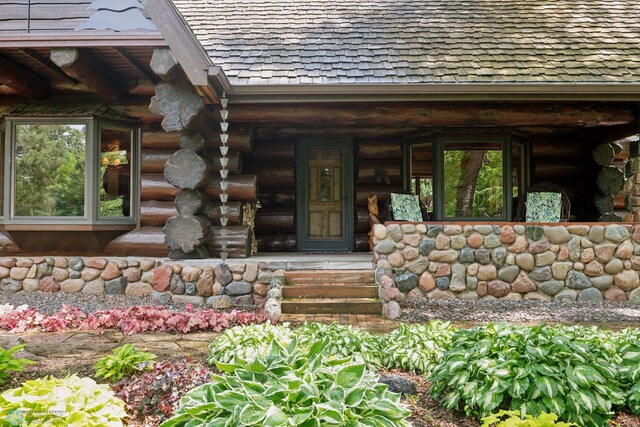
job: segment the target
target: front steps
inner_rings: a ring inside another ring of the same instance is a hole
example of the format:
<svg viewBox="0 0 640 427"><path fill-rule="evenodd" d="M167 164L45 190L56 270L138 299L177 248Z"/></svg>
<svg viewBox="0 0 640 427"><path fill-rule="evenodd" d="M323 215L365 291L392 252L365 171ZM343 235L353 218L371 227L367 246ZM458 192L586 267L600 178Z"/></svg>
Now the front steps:
<svg viewBox="0 0 640 427"><path fill-rule="evenodd" d="M298 271L285 271L285 283L283 290L282 313L293 314L370 314L381 315L381 304L378 298L378 288L374 281L374 272L370 270L298 270Z"/></svg>

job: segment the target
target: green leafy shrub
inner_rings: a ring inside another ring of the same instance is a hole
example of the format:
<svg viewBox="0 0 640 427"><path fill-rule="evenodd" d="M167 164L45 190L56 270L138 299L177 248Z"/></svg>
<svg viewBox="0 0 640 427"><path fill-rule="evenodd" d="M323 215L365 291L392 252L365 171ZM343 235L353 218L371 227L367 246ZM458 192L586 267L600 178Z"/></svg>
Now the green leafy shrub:
<svg viewBox="0 0 640 427"><path fill-rule="evenodd" d="M382 361L380 349L381 343L381 338L370 333L354 328L351 325L311 323L306 323L293 331L300 345L306 346L310 346L319 341L325 341L326 345L322 348L322 352L326 355L330 355L346 357L353 356L357 361L366 363L372 366L379 366Z"/></svg>
<svg viewBox="0 0 640 427"><path fill-rule="evenodd" d="M331 425L346 426L401 427L410 425L406 419L411 412L399 401L399 395L389 392L386 385L377 383L377 375L366 370L365 364L356 363L350 359L327 356L322 353L322 347L328 345L325 341L318 341L308 348L302 348L294 338L286 349L274 340L267 356L257 358L251 362L217 363L218 369L223 372L223 376L214 375L212 381L187 393L181 401L181 407L171 419L161 424L161 427L204 425L211 427L254 426L282 426L315 427Z"/></svg>
<svg viewBox="0 0 640 427"><path fill-rule="evenodd" d="M288 324L278 325L273 325L269 322L262 324L253 324L246 326L237 326L226 330L221 334L209 345L210 355L207 361L211 364L218 362L223 363L228 363L235 360L244 361L251 361L258 357L265 356L269 351L272 342L276 341L285 347L290 343L293 336L292 330L288 328Z"/></svg>
<svg viewBox="0 0 640 427"><path fill-rule="evenodd" d="M451 344L451 339L455 331L449 322L433 321L427 324L399 324L396 329L384 337L382 351L382 362L388 368L398 368L414 372L418 371L428 374L433 366L441 362L443 353L449 349Z"/></svg>
<svg viewBox="0 0 640 427"><path fill-rule="evenodd" d="M482 417L487 416L500 406L537 416L544 412L556 413L561 420L575 423L583 427L605 426L612 413L612 405L621 405L626 401L619 385L616 365L608 357L610 351L597 344L597 340L571 328L542 326L534 327L521 327L502 324L491 324L469 330L459 330L453 335L451 348L443 357L442 363L433 368L432 375L432 394L441 397L441 404L446 408L458 408L462 402L467 413Z"/></svg>
<svg viewBox="0 0 640 427"><path fill-rule="evenodd" d="M139 371L147 370L152 368L154 363L155 355L151 353L138 351L132 344L127 343L112 350L112 354L104 357L94 364L93 368L96 372L96 376L117 381L121 379L125 376L133 373Z"/></svg>
<svg viewBox="0 0 640 427"><path fill-rule="evenodd" d="M550 414L545 412L541 413L539 417L535 418L529 415L525 415L525 419L522 419L517 411L501 411L483 419L483 423L481 427L563 427L571 427L576 425L562 422L556 422L559 417L555 414Z"/></svg>
<svg viewBox="0 0 640 427"><path fill-rule="evenodd" d="M640 413L640 331L636 330L625 330L618 333L618 339L620 347L619 354L620 355L618 369L621 384L626 392L627 404L632 413L636 414Z"/></svg>
<svg viewBox="0 0 640 427"><path fill-rule="evenodd" d="M50 427L123 426L122 420L127 416L124 407L124 402L117 398L107 385L98 384L90 378L80 378L73 375L64 379L48 378L27 381L19 388L8 390L0 395L0 419L12 421L16 425L45 425Z"/></svg>
<svg viewBox="0 0 640 427"><path fill-rule="evenodd" d="M4 382L10 375L8 371L21 372L25 365L36 363L24 358L19 358L14 355L16 353L24 348L24 344L20 344L5 350L0 348L0 383Z"/></svg>

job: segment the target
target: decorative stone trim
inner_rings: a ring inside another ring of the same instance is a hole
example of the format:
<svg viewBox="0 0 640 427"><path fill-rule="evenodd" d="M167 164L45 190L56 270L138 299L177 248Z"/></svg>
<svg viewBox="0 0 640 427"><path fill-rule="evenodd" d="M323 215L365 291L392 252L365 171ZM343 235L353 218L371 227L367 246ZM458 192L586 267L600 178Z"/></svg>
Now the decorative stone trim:
<svg viewBox="0 0 640 427"><path fill-rule="evenodd" d="M208 265L204 262L171 261L150 259L115 258L51 257L2 257L0 261L0 292L55 292L97 294L122 294L130 296L150 296L154 303L163 304L170 302L206 305L219 309L255 306L262 309L266 304L268 288L272 280L272 272L267 263L241 263Z"/></svg>
<svg viewBox="0 0 640 427"><path fill-rule="evenodd" d="M400 303L408 299L426 298L433 299L491 300L500 298L512 300L628 301L640 303L640 225L622 224L596 225L581 224L543 225L510 224L506 225L408 224L387 223L374 225L374 261L376 268L376 281L383 304L383 316L394 319L401 315Z"/></svg>
<svg viewBox="0 0 640 427"><path fill-rule="evenodd" d="M267 299L265 306L265 311L271 322L276 323L280 321L282 313L281 310L282 292L285 282L285 274L284 270L278 270L273 273L272 278L268 288Z"/></svg>

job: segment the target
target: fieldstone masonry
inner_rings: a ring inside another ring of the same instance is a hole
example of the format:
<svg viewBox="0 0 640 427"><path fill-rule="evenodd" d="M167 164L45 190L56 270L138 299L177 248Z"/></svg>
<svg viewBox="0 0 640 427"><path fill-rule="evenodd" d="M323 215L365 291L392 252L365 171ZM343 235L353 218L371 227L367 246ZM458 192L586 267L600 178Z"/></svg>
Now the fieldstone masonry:
<svg viewBox="0 0 640 427"><path fill-rule="evenodd" d="M374 256L379 294L383 302L383 316L395 319L401 315L401 303L407 299L422 298L434 299L491 300L499 298L511 300L629 301L640 304L640 225L622 224L596 225L579 224L543 225L510 224L506 225L444 225L387 223L374 225Z"/></svg>
<svg viewBox="0 0 640 427"><path fill-rule="evenodd" d="M154 303L163 304L173 302L207 305L217 309L254 306L264 309L273 275L271 266L264 262L256 263L240 263L209 265L200 262L196 265L183 262L149 259L58 257L5 257L0 259L0 292L53 292L99 294L121 294L141 297L150 296Z"/></svg>

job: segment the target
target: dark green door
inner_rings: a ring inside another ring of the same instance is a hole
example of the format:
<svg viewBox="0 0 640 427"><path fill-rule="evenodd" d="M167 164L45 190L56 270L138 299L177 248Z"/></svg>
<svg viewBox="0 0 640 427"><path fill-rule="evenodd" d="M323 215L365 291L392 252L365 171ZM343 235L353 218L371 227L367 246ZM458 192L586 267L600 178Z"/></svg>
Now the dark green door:
<svg viewBox="0 0 640 427"><path fill-rule="evenodd" d="M333 252L348 252L353 250L353 166L352 145L350 141L303 141L298 145L297 180L297 213L298 251Z"/></svg>

